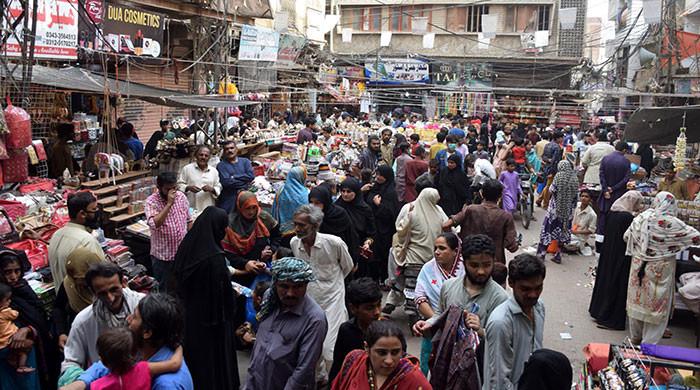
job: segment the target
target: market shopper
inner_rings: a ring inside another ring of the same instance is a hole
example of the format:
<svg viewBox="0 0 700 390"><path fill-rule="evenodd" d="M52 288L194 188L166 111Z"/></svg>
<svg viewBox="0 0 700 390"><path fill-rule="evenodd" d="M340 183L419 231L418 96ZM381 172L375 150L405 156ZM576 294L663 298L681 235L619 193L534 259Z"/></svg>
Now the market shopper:
<svg viewBox="0 0 700 390"><path fill-rule="evenodd" d="M374 172L380 164L382 160L382 153L379 138L375 135L369 135L367 146L362 152L358 158L353 164L353 170L356 177L360 177L360 171L366 169L370 170Z"/></svg>
<svg viewBox="0 0 700 390"><path fill-rule="evenodd" d="M418 147L415 151L415 158L406 162L405 167L405 172L406 179L404 197L404 202L413 202L417 197L418 193L416 189L416 181L419 176L429 171L429 162L425 159L427 156L427 151L422 147Z"/></svg>
<svg viewBox="0 0 700 390"><path fill-rule="evenodd" d="M627 190L627 185L631 177L631 169L629 160L624 156L629 148L627 142L621 141L615 145L615 152L608 155L601 160L600 174L601 194L598 200L598 206L599 214L598 219L597 234L601 235L604 233L605 219L613 203L623 195Z"/></svg>
<svg viewBox="0 0 700 390"><path fill-rule="evenodd" d="M287 175L284 185L276 195L272 208L272 216L279 222L281 235L286 241L290 240L294 233L293 215L297 208L304 204L308 204L309 189L304 185L307 177L305 168L301 166L296 166L291 169Z"/></svg>
<svg viewBox="0 0 700 390"><path fill-rule="evenodd" d="M602 159L614 152L615 148L607 142L598 142L603 136L600 131L592 131L589 142L591 144L581 158L581 164L585 169L585 173L583 183L593 186L600 185L600 171Z"/></svg>
<svg viewBox="0 0 700 390"><path fill-rule="evenodd" d="M678 179L676 176L676 170L673 164L664 172L664 178L659 182L658 187L658 192L664 191L669 192L674 195L677 200L691 200L688 192L688 188L685 180Z"/></svg>
<svg viewBox="0 0 700 390"><path fill-rule="evenodd" d="M375 223L377 227L377 232L374 244L374 258L379 261L370 268L372 273L372 277L381 284L384 284L388 276L388 258L393 236L396 231L395 225L398 214L400 210L400 204L395 190L393 169L386 165L380 165L377 169L375 175L374 183L363 187L363 189L367 188L367 193L364 198L370 206L375 217Z"/></svg>
<svg viewBox="0 0 700 390"><path fill-rule="evenodd" d="M352 256L353 249L357 252L355 259L358 268L354 275L359 277L372 275L371 268L376 266L376 261L374 258L372 250L377 230L375 222L375 217L370 207L365 201L361 191L361 183L353 177L347 177L340 185L340 197L336 200L335 204L346 211L350 219L353 232L353 237L357 239L356 248L349 248Z"/></svg>
<svg viewBox="0 0 700 390"><path fill-rule="evenodd" d="M150 232L150 253L154 276L163 290L167 290L174 259L179 246L186 234L192 218L189 213L189 204L184 193L177 190L177 178L173 172L164 172L159 174L156 180L158 191L147 198L145 206L145 216Z"/></svg>
<svg viewBox="0 0 700 390"><path fill-rule="evenodd" d="M400 151L400 155L395 159L396 169L395 168L396 176L396 191L400 202L405 203L406 181L406 171L405 167L407 162L412 160L411 153L411 149L410 145L406 143L403 143L398 146Z"/></svg>
<svg viewBox="0 0 700 390"><path fill-rule="evenodd" d="M116 264L108 263L98 263L90 266L85 277L86 283L97 299L91 305L80 311L73 322L64 350L64 360L61 366L61 377L59 384L72 383L78 375L92 363L98 361L99 357L96 345L97 338L104 330L114 328L127 326L127 317L133 314L139 302L145 295L134 291L127 287L127 280L122 270Z"/></svg>
<svg viewBox="0 0 700 390"><path fill-rule="evenodd" d="M245 390L291 389L315 389L317 363L321 356L325 338L328 331L328 322L324 311L307 292L308 284L317 280L311 264L301 259L288 257L274 262L272 270L272 285L266 294L258 316L260 323L257 334L257 339L252 351Z"/></svg>
<svg viewBox="0 0 700 390"><path fill-rule="evenodd" d="M392 141L393 130L389 127L385 127L381 132L381 143L380 147L381 157L381 163L389 166L393 166L394 158L393 153L394 145Z"/></svg>
<svg viewBox="0 0 700 390"><path fill-rule="evenodd" d="M561 160L558 165L557 172L553 180L549 190L552 195L548 206L546 215L542 225L538 247L537 254L544 260L550 245L552 245L554 254L552 261L559 264L561 263L561 250L563 245L568 244L571 240L571 225L577 201L579 182L571 164L565 160Z"/></svg>
<svg viewBox="0 0 700 390"><path fill-rule="evenodd" d="M643 195L637 191L628 191L613 204L606 222L605 235L601 249L596 270L596 278L588 311L600 327L618 330L624 330L626 321L626 302L631 263L631 258L626 252L626 245L624 239L624 235L635 216L641 209L643 205Z"/></svg>
<svg viewBox="0 0 700 390"><path fill-rule="evenodd" d="M447 168L448 160L452 155L457 155L460 161L458 166L462 166L464 157L457 149L457 138L453 135L448 135L446 138L446 148L438 151L435 158L439 161L440 170Z"/></svg>
<svg viewBox="0 0 700 390"><path fill-rule="evenodd" d="M328 187L322 184L312 189L309 194L309 203L318 208L323 212L323 220L318 231L321 233L333 235L341 239L346 245L354 260L357 260L357 249L359 240L353 227L352 221L345 209L337 205L333 202L331 193Z"/></svg>
<svg viewBox="0 0 700 390"><path fill-rule="evenodd" d="M545 306L539 299L543 289L546 270L544 263L538 257L528 254L519 254L508 265L508 283L514 294L492 311L486 324L483 390L515 389L525 368L525 364L533 352L542 348L545 316Z"/></svg>
<svg viewBox="0 0 700 390"><path fill-rule="evenodd" d="M181 241L174 260L173 273L175 285L170 289L181 300L185 313L185 323L183 348L196 389L238 389L239 385L237 358L235 347L235 330L236 302L234 292L230 282L230 273L227 267L227 260L221 242L225 236L228 218L223 210L210 205L197 219L191 229ZM234 268L243 269L249 265L243 260L231 261Z"/></svg>
<svg viewBox="0 0 700 390"><path fill-rule="evenodd" d="M28 348L33 345L32 349L28 355L27 366L38 368L35 372L25 373L18 373L15 366L11 365L7 360L6 349L0 356L0 388L5 389L39 390L54 387L58 370L58 357L56 349L56 341L50 337L49 328L44 305L27 281L22 276L31 270L31 266L23 251L14 251L4 247L0 247L0 282L8 285L11 289L11 301L9 307L19 313L18 318L14 322L19 329L10 337L10 345L22 348Z"/></svg>
<svg viewBox="0 0 700 390"><path fill-rule="evenodd" d="M368 328L366 338L365 348L353 351L346 357L341 370L332 385L331 390L380 389L413 390L413 389L432 390L432 386L421 372L416 358L407 354L407 344L402 331L396 324L390 321L375 321Z"/></svg>
<svg viewBox="0 0 700 390"><path fill-rule="evenodd" d="M297 138L296 143L302 145L308 142L316 141L317 136L315 132L317 127L315 119L309 117L304 120L305 127L299 131Z"/></svg>
<svg viewBox="0 0 700 390"><path fill-rule="evenodd" d="M563 141L563 134L560 132L555 132L551 137L549 143L545 146L541 157L543 164L543 168L546 179L545 186L536 202L537 205L547 209L548 207L551 195L549 189L553 179L557 172L558 164L563 159L563 149L561 145Z"/></svg>
<svg viewBox="0 0 700 390"><path fill-rule="evenodd" d="M446 167L441 169L435 184L439 192L440 196L439 204L447 215L452 215L459 212L467 203L470 203L470 196L469 189L471 182L464 170L462 163L462 158L456 153L449 157Z"/></svg>
<svg viewBox="0 0 700 390"><path fill-rule="evenodd" d="M519 247L513 216L500 208L497 203L502 194L503 188L502 184L496 180L489 179L484 182L480 191L483 202L477 205L466 205L458 213L451 216L443 225L443 229L450 229L454 226L460 226L460 237L464 240L468 235L483 234L492 239L496 248L495 261L506 264L505 249L514 253Z"/></svg>
<svg viewBox="0 0 700 390"><path fill-rule="evenodd" d="M632 261L629 277L627 297L627 313L630 329L630 337L633 344L637 345L641 343L656 344L661 340L673 307L673 297L675 286L676 255L690 246L700 244L700 233L676 217L678 211L677 200L670 192L660 192L655 197L651 208L636 216L624 236L627 245L626 252L631 255Z"/></svg>
<svg viewBox="0 0 700 390"><path fill-rule="evenodd" d="M229 141L223 144L223 159L218 163L217 168L222 189L221 193L218 198L217 206L223 209L229 214L234 207L239 192L247 188L254 179L254 174L250 160L246 158L238 156L238 149L235 141Z"/></svg>
<svg viewBox="0 0 700 390"><path fill-rule="evenodd" d="M592 191L584 188L579 192L579 201L574 210L574 214L571 227L572 240L566 245L566 249L580 253L585 256L589 256L593 253L591 241L594 237L597 225L597 216L592 206Z"/></svg>
<svg viewBox="0 0 700 390"><path fill-rule="evenodd" d="M217 198L221 192L221 186L217 170L209 165L209 161L211 156L211 150L209 146L201 145L195 150L195 162L188 164L181 169L178 179L178 184L179 190L186 194L190 205L194 210L203 211L206 207L215 205Z"/></svg>
<svg viewBox="0 0 700 390"><path fill-rule="evenodd" d="M62 351L65 346L71 326L77 314L85 308L93 303L95 297L92 291L86 283L85 277L90 266L94 264L98 264L104 261L94 252L84 247L79 247L72 252L67 258L66 265L66 275L63 280L58 286L58 292L52 308L51 317L57 338L58 347Z"/></svg>
<svg viewBox="0 0 700 390"><path fill-rule="evenodd" d="M159 129L154 132L149 139L146 144L144 148L144 158L149 159L157 157L157 150L158 142L164 139L170 128L170 121L166 119L161 119L159 125Z"/></svg>
<svg viewBox="0 0 700 390"><path fill-rule="evenodd" d="M142 142L136 137L136 133L134 127L130 122L125 122L119 129L119 138L129 149L133 153L133 157L134 161L142 159L144 154L144 146Z"/></svg>
<svg viewBox="0 0 700 390"><path fill-rule="evenodd" d="M573 372L571 363L567 357L563 353L547 349L541 349L532 353L525 365L525 368L518 382L518 390L567 390L571 389L573 380Z"/></svg>
<svg viewBox="0 0 700 390"><path fill-rule="evenodd" d="M429 150L430 154L430 160L436 159L437 153L446 148L445 142L448 132L441 130L436 136L436 142L431 145Z"/></svg>
<svg viewBox="0 0 700 390"><path fill-rule="evenodd" d="M404 303L405 299L403 292L405 287L405 276L401 270L411 266L420 268L433 257L435 240L441 234L442 224L447 220L447 216L438 204L440 197L436 189L429 188L422 191L415 201L403 206L396 220L396 233L393 240L394 244L389 259L389 279L393 285L387 297L383 313L389 315L398 307Z"/></svg>
<svg viewBox="0 0 700 390"><path fill-rule="evenodd" d="M457 235L451 232L441 234L435 239L434 250L434 257L423 266L417 278L416 282L414 302L422 318L431 319L439 309L441 292L441 288L447 280L464 276L464 266L461 254L460 241ZM428 361L432 348L431 338L423 337L421 341L420 364L422 372L427 376L429 369Z"/></svg>
<svg viewBox="0 0 700 390"><path fill-rule="evenodd" d="M128 329L131 333L139 358L151 363L165 362L173 357L176 348L181 345L183 334L183 316L182 309L176 299L168 295L152 293L140 300L132 313L127 319ZM183 360L178 370L153 377L151 383L151 390L164 390L168 389L187 390L194 390L192 379L186 361ZM82 390L95 387L95 381L110 374L109 369L99 360L93 364L77 378L77 381L67 386L61 387L61 390Z"/></svg>
<svg viewBox="0 0 700 390"><path fill-rule="evenodd" d="M100 244L92 233L92 229L100 228L99 211L96 197L90 192L82 191L69 196L67 203L68 213L71 221L56 231L49 242L48 258L52 277L55 283L60 283L66 275L66 261L69 255L77 248L84 247L96 254L102 260L106 259Z"/></svg>
<svg viewBox="0 0 700 390"><path fill-rule="evenodd" d="M325 382L332 364L334 347L340 325L349 318L345 304L345 292L344 279L352 272L353 262L346 244L339 237L318 232L323 220L323 212L317 207L310 205L303 205L295 212L294 219L296 235L291 242L291 247L295 257L306 261L310 264L316 279L309 284L309 295L325 312L328 319L328 331L323 344L323 350L317 373L318 382Z"/></svg>
<svg viewBox="0 0 700 390"><path fill-rule="evenodd" d="M72 155L71 146L67 143L74 138L75 129L73 123L58 123L56 127L57 138L50 151L50 164L48 164L49 172L49 177L57 179L62 177L66 168L71 176L75 175L74 162Z"/></svg>

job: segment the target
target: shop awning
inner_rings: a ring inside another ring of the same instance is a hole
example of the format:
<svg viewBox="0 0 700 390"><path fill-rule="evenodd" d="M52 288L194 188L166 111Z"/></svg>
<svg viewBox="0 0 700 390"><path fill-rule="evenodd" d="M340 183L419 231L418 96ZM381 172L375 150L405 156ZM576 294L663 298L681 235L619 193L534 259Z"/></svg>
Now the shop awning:
<svg viewBox="0 0 700 390"><path fill-rule="evenodd" d="M697 127L697 123L700 123L700 105L692 106L665 107L647 108L641 108L634 112L626 124L624 135L624 140L640 143L644 143L664 145L674 145L684 121L683 117L685 114L686 134L688 143L695 143L700 142L700 131Z"/></svg>
<svg viewBox="0 0 700 390"><path fill-rule="evenodd" d="M34 65L32 69L33 74L32 79L33 84L43 85L78 92L86 93L105 94L105 81L107 81L110 94L140 99L154 104L173 107L190 108L225 108L235 106L243 106L260 103L256 101L235 101L232 96L206 95L191 95L176 91L148 86L143 84L117 80L99 75L82 68L70 67L58 69L38 65ZM0 69L0 77L4 77L4 70Z"/></svg>

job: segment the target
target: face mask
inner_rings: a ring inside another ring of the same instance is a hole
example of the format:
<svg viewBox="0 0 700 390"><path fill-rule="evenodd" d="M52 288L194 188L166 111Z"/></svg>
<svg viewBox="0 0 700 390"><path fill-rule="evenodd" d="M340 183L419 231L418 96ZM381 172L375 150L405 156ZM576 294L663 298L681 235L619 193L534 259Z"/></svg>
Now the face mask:
<svg viewBox="0 0 700 390"><path fill-rule="evenodd" d="M457 146L457 144L451 143L449 145L448 143L448 148L451 150L455 150Z"/></svg>

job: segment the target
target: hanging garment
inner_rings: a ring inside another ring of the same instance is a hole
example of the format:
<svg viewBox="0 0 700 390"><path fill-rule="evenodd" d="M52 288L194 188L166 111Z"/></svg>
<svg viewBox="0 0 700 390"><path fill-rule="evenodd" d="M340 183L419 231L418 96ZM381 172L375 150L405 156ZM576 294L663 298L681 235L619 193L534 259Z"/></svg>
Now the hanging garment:
<svg viewBox="0 0 700 390"><path fill-rule="evenodd" d="M457 306L453 305L441 315L432 328L438 330L432 340L433 346L430 362L431 376L430 382L433 388L445 390L453 389L466 390L479 390L481 386L478 370L476 350L479 344L478 335L472 330L468 328L464 320L463 310Z"/></svg>

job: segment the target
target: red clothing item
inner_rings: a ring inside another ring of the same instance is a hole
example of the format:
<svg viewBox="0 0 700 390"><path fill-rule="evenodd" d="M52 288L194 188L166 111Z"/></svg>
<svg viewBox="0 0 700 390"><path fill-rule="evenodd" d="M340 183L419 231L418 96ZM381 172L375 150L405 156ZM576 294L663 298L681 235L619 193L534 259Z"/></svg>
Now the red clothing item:
<svg viewBox="0 0 700 390"><path fill-rule="evenodd" d="M368 371L369 360L367 352L363 350L354 350L347 355L343 363L341 371L333 382L331 390L370 390ZM397 366L378 390L432 390L432 387L420 370L416 357L408 356L401 359Z"/></svg>
<svg viewBox="0 0 700 390"><path fill-rule="evenodd" d="M429 163L424 160L413 159L406 162L405 165L405 184L404 201L408 203L408 202L412 202L417 198L417 194L415 186L415 182L418 177L429 170Z"/></svg>
<svg viewBox="0 0 700 390"><path fill-rule="evenodd" d="M514 160L515 160L516 164L525 164L526 151L525 147L521 146L513 146L511 150L512 155Z"/></svg>
<svg viewBox="0 0 700 390"><path fill-rule="evenodd" d="M134 366L130 371L122 375L118 375L111 373L106 376L96 380L90 385L90 389L95 390L151 390L151 377L147 361L141 361Z"/></svg>

